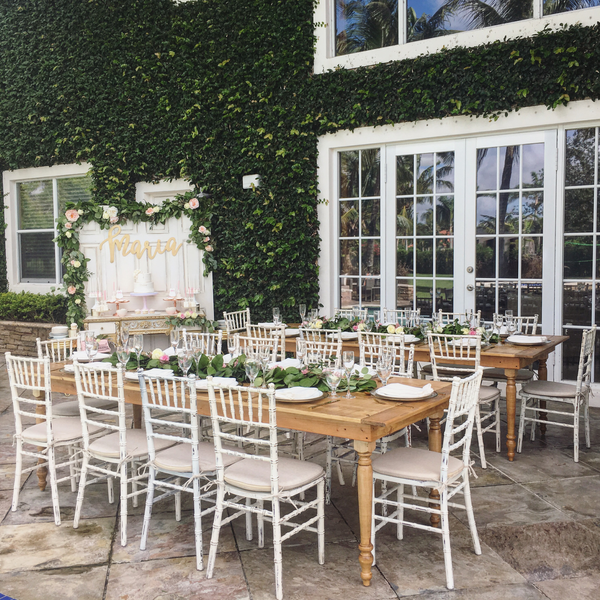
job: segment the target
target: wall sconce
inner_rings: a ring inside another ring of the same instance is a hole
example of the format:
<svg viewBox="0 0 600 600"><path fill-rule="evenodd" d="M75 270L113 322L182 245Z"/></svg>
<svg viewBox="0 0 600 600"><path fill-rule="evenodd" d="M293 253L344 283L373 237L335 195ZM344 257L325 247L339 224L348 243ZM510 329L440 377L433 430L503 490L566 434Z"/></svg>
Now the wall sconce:
<svg viewBox="0 0 600 600"><path fill-rule="evenodd" d="M252 189L252 187L260 187L261 179L260 175L256 174L249 175L243 176L243 189Z"/></svg>

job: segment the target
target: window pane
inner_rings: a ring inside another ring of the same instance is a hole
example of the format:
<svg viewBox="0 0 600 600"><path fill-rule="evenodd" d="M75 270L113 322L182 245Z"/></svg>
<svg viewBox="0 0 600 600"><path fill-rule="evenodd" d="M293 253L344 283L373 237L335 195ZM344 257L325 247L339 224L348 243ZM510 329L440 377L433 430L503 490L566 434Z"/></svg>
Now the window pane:
<svg viewBox="0 0 600 600"><path fill-rule="evenodd" d="M396 309L401 309L412 308L413 304L413 292L414 288L412 279L410 280L403 280L401 279L397 281L396 305Z"/></svg>
<svg viewBox="0 0 600 600"><path fill-rule="evenodd" d="M499 278L506 278L517 279L518 277L519 240L518 238L499 238L498 241L499 263Z"/></svg>
<svg viewBox="0 0 600 600"><path fill-rule="evenodd" d="M353 201L344 201L340 202L340 237L357 237L359 234L359 219L358 200Z"/></svg>
<svg viewBox="0 0 600 600"><path fill-rule="evenodd" d="M582 330L578 329L564 328L564 335L569 336L569 339L562 344L562 375L563 379L575 381L577 378L582 337Z"/></svg>
<svg viewBox="0 0 600 600"><path fill-rule="evenodd" d="M336 55L343 55L373 49L385 47L398 44L398 0L336 0L335 4L336 20Z"/></svg>
<svg viewBox="0 0 600 600"><path fill-rule="evenodd" d="M592 285L583 283L564 283L563 288L563 321L564 325L569 325L590 326L592 315Z"/></svg>
<svg viewBox="0 0 600 600"><path fill-rule="evenodd" d="M421 308L421 317L431 317L434 309L433 300L433 284L432 280L416 280L416 296L417 294L416 308Z"/></svg>
<svg viewBox="0 0 600 600"><path fill-rule="evenodd" d="M590 129L570 130L566 132L566 186L590 185L594 184L595 129Z"/></svg>
<svg viewBox="0 0 600 600"><path fill-rule="evenodd" d="M19 208L19 229L53 229L54 223L53 188L51 179L46 181L24 182L17 184L17 189Z"/></svg>
<svg viewBox="0 0 600 600"><path fill-rule="evenodd" d="M423 154L417 155L416 165L417 171L417 194L429 194L433 192L434 170L433 161L434 153L429 153L427 154Z"/></svg>
<svg viewBox="0 0 600 600"><path fill-rule="evenodd" d="M380 244L379 240L364 240L362 243L362 276L376 275L380 275Z"/></svg>
<svg viewBox="0 0 600 600"><path fill-rule="evenodd" d="M565 233L589 232L593 231L594 189L580 189L572 190L565 190Z"/></svg>
<svg viewBox="0 0 600 600"><path fill-rule="evenodd" d="M542 283L523 283L521 286L521 316L531 316L538 315L538 331L540 331L541 325L542 303Z"/></svg>
<svg viewBox="0 0 600 600"><path fill-rule="evenodd" d="M453 261L454 257L453 250L453 239L451 238L445 239L437 240L436 265L436 271L437 275L446 275L453 276Z"/></svg>
<svg viewBox="0 0 600 600"><path fill-rule="evenodd" d="M397 156L396 165L396 195L408 195L414 193L414 155L408 155L406 156Z"/></svg>
<svg viewBox="0 0 600 600"><path fill-rule="evenodd" d="M380 306L380 298L381 290L379 278L366 278L362 280L362 306L368 305L371 306Z"/></svg>
<svg viewBox="0 0 600 600"><path fill-rule="evenodd" d="M73 202L77 203L91 201L91 191L92 179L89 175L83 177L69 178L57 180L58 188L58 193L59 211L63 214L67 202Z"/></svg>
<svg viewBox="0 0 600 600"><path fill-rule="evenodd" d="M428 239L424 240L417 240L416 245L416 270L418 276L424 276L433 275L433 241Z"/></svg>
<svg viewBox="0 0 600 600"><path fill-rule="evenodd" d="M482 319L488 321L492 320L494 312L496 312L495 307L495 301L496 287L494 282L476 282L476 310L481 310Z"/></svg>
<svg viewBox="0 0 600 600"><path fill-rule="evenodd" d="M523 187L530 188L541 188L544 184L544 144L531 144L522 146L523 156Z"/></svg>
<svg viewBox="0 0 600 600"><path fill-rule="evenodd" d="M589 279L592 275L592 254L594 238L592 236L570 237L565 236L564 249L564 278L569 279L582 278Z"/></svg>
<svg viewBox="0 0 600 600"><path fill-rule="evenodd" d="M359 240L340 240L340 275L359 275Z"/></svg>
<svg viewBox="0 0 600 600"><path fill-rule="evenodd" d="M520 171L520 150L519 146L508 146L499 148L500 189L514 189L519 187Z"/></svg>
<svg viewBox="0 0 600 600"><path fill-rule="evenodd" d="M340 198L353 198L358 197L359 193L358 181L359 181L358 159L359 155L358 151L352 151L350 152L340 152Z"/></svg>
<svg viewBox="0 0 600 600"><path fill-rule="evenodd" d="M454 205L454 196L438 196L436 200L436 230L438 234L447 235L453 235Z"/></svg>
<svg viewBox="0 0 600 600"><path fill-rule="evenodd" d="M496 195L485 195L479 194L477 197L477 234L496 234Z"/></svg>
<svg viewBox="0 0 600 600"><path fill-rule="evenodd" d="M397 200L397 214L396 233L398 236L413 235L413 198L401 198Z"/></svg>
<svg viewBox="0 0 600 600"><path fill-rule="evenodd" d="M433 235L433 201L432 197L418 197L416 200L416 207L417 235Z"/></svg>
<svg viewBox="0 0 600 600"><path fill-rule="evenodd" d="M519 233L519 193L499 193L499 200L498 218L499 228L499 233Z"/></svg>
<svg viewBox="0 0 600 600"><path fill-rule="evenodd" d="M33 233L23 233L19 235L20 247L21 269L21 281L36 280L41 280L47 282L52 282L56 281L55 267L55 245L53 241L54 235L52 232L37 232Z"/></svg>
<svg viewBox="0 0 600 600"><path fill-rule="evenodd" d="M454 191L454 152L437 153L436 172L436 193L448 193Z"/></svg>
<svg viewBox="0 0 600 600"><path fill-rule="evenodd" d="M414 249L412 240L398 240L397 243L397 260L396 258L397 272L397 276L405 276L413 274L413 259Z"/></svg>
<svg viewBox="0 0 600 600"><path fill-rule="evenodd" d="M340 280L340 308L352 308L352 306L359 306L359 279L357 278L342 277Z"/></svg>
<svg viewBox="0 0 600 600"><path fill-rule="evenodd" d="M600 6L600 0L579 0L575 2L568 2L553 0L544 0L544 15L547 15L576 10L596 6Z"/></svg>
<svg viewBox="0 0 600 600"><path fill-rule="evenodd" d="M543 261L542 248L543 244L542 237L524 237L522 240L521 279L541 279L542 275L542 269Z"/></svg>
<svg viewBox="0 0 600 600"><path fill-rule="evenodd" d="M375 200L362 200L362 235L367 236L378 236L380 233L380 203L379 198Z"/></svg>
<svg viewBox="0 0 600 600"><path fill-rule="evenodd" d="M496 278L496 242L494 238L477 238L476 253L476 278Z"/></svg>
<svg viewBox="0 0 600 600"><path fill-rule="evenodd" d="M498 283L498 312L503 313L507 310L513 310L514 314L518 314L518 290L516 284L512 283L500 282L502 283Z"/></svg>
<svg viewBox="0 0 600 600"><path fill-rule="evenodd" d="M543 232L543 192L536 192L534 193L524 194L522 200L522 232L526 234Z"/></svg>
<svg viewBox="0 0 600 600"><path fill-rule="evenodd" d="M377 196L380 194L380 151L377 149L363 150L361 154L362 197Z"/></svg>

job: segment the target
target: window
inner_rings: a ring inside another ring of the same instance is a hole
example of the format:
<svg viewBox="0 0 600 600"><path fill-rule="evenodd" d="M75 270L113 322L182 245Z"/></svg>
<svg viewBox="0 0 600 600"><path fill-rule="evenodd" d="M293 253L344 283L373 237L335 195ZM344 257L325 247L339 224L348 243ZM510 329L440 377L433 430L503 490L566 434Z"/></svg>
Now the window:
<svg viewBox="0 0 600 600"><path fill-rule="evenodd" d="M598 196L600 185L598 169L599 128L566 130L564 226L563 293L563 332L571 337L563 346L563 378L573 380L577 378L582 330L588 328L594 323L600 323L600 216ZM594 381L600 381L600 362L595 360ZM597 337L596 354L600 351L600 341Z"/></svg>
<svg viewBox="0 0 600 600"><path fill-rule="evenodd" d="M53 241L56 236L56 218L65 211L66 203L88 201L91 197L91 178L86 176L67 178L51 178L16 182L16 230L18 242L18 258L19 282L30 283L59 283L62 278L60 259L60 249Z"/></svg>
<svg viewBox="0 0 600 600"><path fill-rule="evenodd" d="M575 2L566 2L558 0L342 0L335 0L335 56L350 54L424 40L494 26L591 7L600 6L600 0L579 0Z"/></svg>

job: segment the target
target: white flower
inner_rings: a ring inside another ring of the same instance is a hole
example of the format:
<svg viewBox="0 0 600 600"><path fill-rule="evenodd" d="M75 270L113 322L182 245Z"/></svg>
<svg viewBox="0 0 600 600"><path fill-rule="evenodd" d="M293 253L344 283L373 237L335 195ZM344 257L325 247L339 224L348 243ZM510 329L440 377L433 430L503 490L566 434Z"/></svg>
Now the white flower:
<svg viewBox="0 0 600 600"><path fill-rule="evenodd" d="M188 202L184 204L184 209L186 209L186 210L190 208L190 206L189 202Z"/></svg>
<svg viewBox="0 0 600 600"><path fill-rule="evenodd" d="M316 320L314 326L314 328L319 329L321 329L323 325L323 321L321 320Z"/></svg>
<svg viewBox="0 0 600 600"><path fill-rule="evenodd" d="M463 335L468 335L470 331L468 327L466 328L462 328L462 330L461 330Z"/></svg>
<svg viewBox="0 0 600 600"><path fill-rule="evenodd" d="M155 213L159 212L160 208L159 206L155 206L153 209L153 213Z"/></svg>
<svg viewBox="0 0 600 600"><path fill-rule="evenodd" d="M102 215L103 219L108 219L110 218L110 214L109 214L108 210L104 210Z"/></svg>
<svg viewBox="0 0 600 600"><path fill-rule="evenodd" d="M396 328L395 331L396 334L403 334L404 332L404 328L400 326Z"/></svg>
<svg viewBox="0 0 600 600"><path fill-rule="evenodd" d="M477 327L476 329L476 333L482 335L484 332L484 328L482 327Z"/></svg>
<svg viewBox="0 0 600 600"><path fill-rule="evenodd" d="M78 268L82 265L81 264L80 261L76 260L74 260L73 263L73 267Z"/></svg>
<svg viewBox="0 0 600 600"><path fill-rule="evenodd" d="M365 324L363 322L359 322L357 325L357 330L360 331L364 331L365 329Z"/></svg>
<svg viewBox="0 0 600 600"><path fill-rule="evenodd" d="M84 211L81 209L80 209L77 211L80 216L84 214Z"/></svg>
<svg viewBox="0 0 600 600"><path fill-rule="evenodd" d="M195 319L197 318L198 314L195 312L194 311L191 315L192 318Z"/></svg>
<svg viewBox="0 0 600 600"><path fill-rule="evenodd" d="M442 333L443 331L443 327L439 325L437 325L435 329L435 332L438 333Z"/></svg>
<svg viewBox="0 0 600 600"><path fill-rule="evenodd" d="M163 350L159 348L157 348L152 351L152 356L151 354L152 359L156 360L160 359L163 354Z"/></svg>
<svg viewBox="0 0 600 600"><path fill-rule="evenodd" d="M81 299L77 298L76 300L75 298L75 302L77 305L81 304Z"/></svg>
<svg viewBox="0 0 600 600"><path fill-rule="evenodd" d="M109 216L114 218L118 216L118 210L116 207L112 206L108 209Z"/></svg>
<svg viewBox="0 0 600 600"><path fill-rule="evenodd" d="M71 238L72 236L72 235L71 231L67 231L66 230L65 235L67 238Z"/></svg>
<svg viewBox="0 0 600 600"><path fill-rule="evenodd" d="M396 332L396 328L395 325L391 324L387 326L387 331L389 334L393 334Z"/></svg>

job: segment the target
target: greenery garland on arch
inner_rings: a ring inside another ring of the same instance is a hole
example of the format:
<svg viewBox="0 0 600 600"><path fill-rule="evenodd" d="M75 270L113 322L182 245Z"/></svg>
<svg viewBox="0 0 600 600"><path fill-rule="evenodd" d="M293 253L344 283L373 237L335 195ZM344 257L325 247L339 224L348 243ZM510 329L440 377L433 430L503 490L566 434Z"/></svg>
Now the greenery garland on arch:
<svg viewBox="0 0 600 600"><path fill-rule="evenodd" d="M67 203L65 213L57 219L58 236L54 240L62 250L62 262L64 269L64 290L68 300L67 323L76 323L81 327L86 314L85 285L91 274L87 267L89 260L80 250L80 230L83 225L90 222L97 222L101 229L108 229L113 226L128 221L136 223L143 222L154 224L164 224L169 218L180 218L183 214L191 220L190 234L187 242L195 244L203 252L204 272L205 276L216 268L217 264L213 256L214 244L211 234L210 225L212 214L212 200L200 190L191 190L167 200L160 205L136 203L116 202L112 205L103 205L96 202Z"/></svg>

